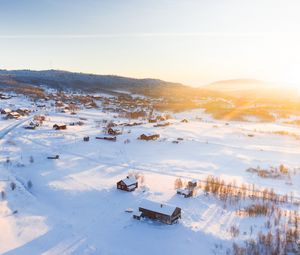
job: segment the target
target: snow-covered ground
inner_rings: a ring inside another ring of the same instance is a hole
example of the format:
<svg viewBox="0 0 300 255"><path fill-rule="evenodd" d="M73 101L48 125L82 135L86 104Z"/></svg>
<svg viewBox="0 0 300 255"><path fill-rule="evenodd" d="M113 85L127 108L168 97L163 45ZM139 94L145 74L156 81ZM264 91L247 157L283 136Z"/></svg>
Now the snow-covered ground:
<svg viewBox="0 0 300 255"><path fill-rule="evenodd" d="M265 229L263 217L249 218L237 216L236 211L229 207L225 208L219 200L212 196L205 196L200 190L196 197L186 199L177 195L174 186L175 179L179 177L184 180L201 179L211 175L239 183L255 184L259 188L273 188L278 194L293 194L300 197L300 151L299 140L292 136L273 133L283 130L300 136L300 128L279 123L229 122L217 121L206 115L200 110L174 114L170 126L154 128L151 123L130 127L119 127L123 132L115 142L94 139L103 134L103 120L112 120L117 123L125 123L127 119L114 118L112 113L104 113L99 109L81 110L75 115L64 113L56 113L53 108L48 108L48 114L43 125L35 130L23 129L31 117L24 117L19 120L0 120L0 190L5 191L5 198L0 201L0 254L8 254L174 254L226 254L226 250L232 247L233 242L241 243L250 237L254 238L257 232ZM125 212L127 208L137 209L143 198L182 207L182 218L177 225L165 225L147 220L139 221L132 219L132 214ZM295 172L290 179L266 179L246 171L247 168L260 166L266 168L283 164ZM129 194L116 189L116 182L125 177L130 172L138 172L144 174L144 182L140 188ZM24 107L32 107L31 102L24 98L15 97L9 100L0 101L0 108L11 106ZM57 131L52 128L55 123L66 124L85 118L83 126L68 126L66 130ZM136 138L142 134L153 133L160 134L160 139L156 141L143 141ZM239 227L241 235L233 238L229 230L232 226ZM59 154L59 160L51 160L46 157ZM83 142L83 136L90 136L90 142ZM16 189L11 191L10 182L16 183ZM188 123L181 123L182 118L189 119ZM33 187L28 189L28 181L32 181ZM181 137L178 143L172 143Z"/></svg>

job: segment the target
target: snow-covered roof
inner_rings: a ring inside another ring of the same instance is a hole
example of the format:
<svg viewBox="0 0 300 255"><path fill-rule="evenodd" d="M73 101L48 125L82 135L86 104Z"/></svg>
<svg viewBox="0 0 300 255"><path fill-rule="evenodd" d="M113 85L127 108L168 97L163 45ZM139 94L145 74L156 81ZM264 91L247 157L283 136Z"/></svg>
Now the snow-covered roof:
<svg viewBox="0 0 300 255"><path fill-rule="evenodd" d="M187 189L178 189L177 192L184 195L189 195L190 191Z"/></svg>
<svg viewBox="0 0 300 255"><path fill-rule="evenodd" d="M143 200L139 207L145 209L155 212L157 212L166 215L172 215L176 209L178 207L166 204L163 204L148 200Z"/></svg>
<svg viewBox="0 0 300 255"><path fill-rule="evenodd" d="M20 107L19 110L24 111L28 111L30 110L24 107Z"/></svg>
<svg viewBox="0 0 300 255"><path fill-rule="evenodd" d="M140 217L142 214L142 212L138 211L133 212L133 215L136 216Z"/></svg>
<svg viewBox="0 0 300 255"><path fill-rule="evenodd" d="M7 113L12 112L12 110L8 108L6 108L2 110L5 111Z"/></svg>
<svg viewBox="0 0 300 255"><path fill-rule="evenodd" d="M126 178L122 180L127 186L130 186L137 183L137 179L133 176L127 176Z"/></svg>
<svg viewBox="0 0 300 255"><path fill-rule="evenodd" d="M9 114L13 116L19 116L21 115L17 112L10 112Z"/></svg>

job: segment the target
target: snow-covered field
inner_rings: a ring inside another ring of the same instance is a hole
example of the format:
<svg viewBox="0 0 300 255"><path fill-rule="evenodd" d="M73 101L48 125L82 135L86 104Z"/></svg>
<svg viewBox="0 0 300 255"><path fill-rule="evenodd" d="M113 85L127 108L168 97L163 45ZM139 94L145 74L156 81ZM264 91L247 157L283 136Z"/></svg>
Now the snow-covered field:
<svg viewBox="0 0 300 255"><path fill-rule="evenodd" d="M265 230L265 217L240 217L232 207L224 207L222 202L211 195L206 196L200 189L195 197L186 198L176 195L174 180L179 177L186 181L193 179L200 180L212 175L238 183L254 184L259 188L273 188L278 194L289 194L293 192L294 197L300 197L300 142L294 136L275 134L279 131L286 131L300 136L300 128L280 123L235 122L215 121L200 110L174 114L170 120L171 125L166 127L154 127L151 123L130 127L118 127L124 133L114 142L94 139L103 134L103 120L112 120L117 123L125 123L128 119L114 118L114 113L104 112L99 109L86 109L78 111L76 115L55 112L54 107L47 110L38 110L47 116L43 125L34 130L23 129L31 117L23 117L18 120L0 120L0 190L5 191L5 198L0 201L0 254L117 254L225 254L234 242L242 244L244 240L255 237L256 233ZM182 208L182 217L178 224L166 225L148 220L137 221L132 218L132 214L124 211L128 208L136 209L144 199L171 204ZM290 178L272 179L262 178L246 169L259 166L263 168L277 167L282 163L294 172ZM135 192L123 192L116 189L116 182L125 177L130 172L138 172L144 174L144 183ZM16 97L0 101L0 109L10 106L23 107L31 107L31 102L24 98ZM53 124L75 122L84 117L83 126L68 126L66 130L57 131L52 128ZM156 141L144 141L136 139L143 133L160 133L160 139ZM232 226L239 228L240 234L234 238L230 232ZM53 155L60 155L58 160L46 159ZM90 136L90 142L83 142L83 136ZM16 183L16 189L12 190L10 186L11 182ZM188 123L181 123L182 118L189 119ZM28 189L28 181L32 181L32 187ZM177 138L184 138L176 143Z"/></svg>

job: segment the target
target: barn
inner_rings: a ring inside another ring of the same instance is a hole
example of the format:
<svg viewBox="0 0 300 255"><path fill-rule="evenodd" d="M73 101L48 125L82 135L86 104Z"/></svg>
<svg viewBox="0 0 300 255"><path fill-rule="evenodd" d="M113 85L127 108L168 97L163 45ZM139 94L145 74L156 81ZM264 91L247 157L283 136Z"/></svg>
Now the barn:
<svg viewBox="0 0 300 255"><path fill-rule="evenodd" d="M138 186L138 183L137 179L133 176L127 176L125 179L121 180L118 182L117 183L117 189L119 189L130 192L135 190Z"/></svg>
<svg viewBox="0 0 300 255"><path fill-rule="evenodd" d="M140 217L145 217L150 219L157 220L163 223L168 224L172 224L177 222L181 217L181 208L166 204L163 204L155 202L148 200L144 200L141 204L139 208L139 212L141 212Z"/></svg>

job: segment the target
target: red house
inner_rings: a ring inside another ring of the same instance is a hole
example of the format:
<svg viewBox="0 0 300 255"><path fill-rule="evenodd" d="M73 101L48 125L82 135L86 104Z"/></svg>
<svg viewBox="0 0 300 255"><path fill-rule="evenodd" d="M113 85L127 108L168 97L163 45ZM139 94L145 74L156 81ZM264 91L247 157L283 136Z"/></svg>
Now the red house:
<svg viewBox="0 0 300 255"><path fill-rule="evenodd" d="M133 176L127 176L125 179L121 180L118 182L117 183L117 189L118 189L130 192L135 190L138 186L138 182L136 178Z"/></svg>

